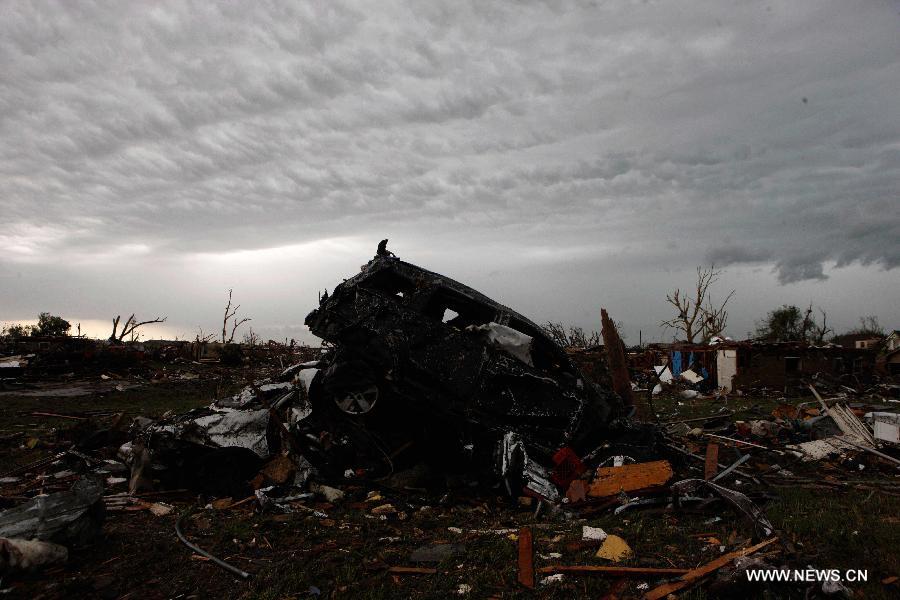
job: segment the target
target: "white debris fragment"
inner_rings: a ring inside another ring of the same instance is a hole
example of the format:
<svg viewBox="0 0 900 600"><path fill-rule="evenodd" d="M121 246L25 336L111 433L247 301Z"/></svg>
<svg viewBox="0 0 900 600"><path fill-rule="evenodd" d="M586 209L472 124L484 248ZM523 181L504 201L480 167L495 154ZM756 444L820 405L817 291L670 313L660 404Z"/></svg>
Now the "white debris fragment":
<svg viewBox="0 0 900 600"><path fill-rule="evenodd" d="M174 506L165 503L157 502L151 505L149 510L153 515L158 516L164 516L169 514L174 511Z"/></svg>
<svg viewBox="0 0 900 600"><path fill-rule="evenodd" d="M560 573L559 574L555 574L544 578L540 580L540 585L547 585L551 584L560 583L564 581L564 574Z"/></svg>
<svg viewBox="0 0 900 600"><path fill-rule="evenodd" d="M467 331L484 332L489 340L500 347L511 355L528 365L533 366L531 354L531 349L533 338L510 327L493 322L484 325L476 326L468 326Z"/></svg>
<svg viewBox="0 0 900 600"><path fill-rule="evenodd" d="M585 541L601 541L601 542L607 538L607 533L601 528L597 527L593 527L585 525L582 529L582 540Z"/></svg>
<svg viewBox="0 0 900 600"><path fill-rule="evenodd" d="M847 451L855 451L857 447L843 440L843 436L831 436L831 437L814 440L793 445L787 445L786 448L792 451L797 455L805 462L821 460L829 456L841 456ZM851 440L858 443L858 439Z"/></svg>
<svg viewBox="0 0 900 600"><path fill-rule="evenodd" d="M702 382L704 377L692 370L689 369L681 373L681 378L687 381L692 384L696 384Z"/></svg>
<svg viewBox="0 0 900 600"><path fill-rule="evenodd" d="M662 365L660 366L654 366L655 371L659 376L659 381L663 383L669 383L672 381L673 377L672 373L668 366Z"/></svg>
<svg viewBox="0 0 900 600"><path fill-rule="evenodd" d="M344 491L330 486L316 483L311 483L309 487L310 491L324 497L327 502L334 503L343 499L345 495Z"/></svg>

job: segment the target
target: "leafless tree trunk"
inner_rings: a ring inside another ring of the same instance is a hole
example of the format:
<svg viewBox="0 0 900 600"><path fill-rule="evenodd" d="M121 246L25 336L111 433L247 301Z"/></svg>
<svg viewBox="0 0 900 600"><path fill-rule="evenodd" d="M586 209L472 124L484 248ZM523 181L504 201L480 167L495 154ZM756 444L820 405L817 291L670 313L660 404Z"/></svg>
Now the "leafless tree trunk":
<svg viewBox="0 0 900 600"><path fill-rule="evenodd" d="M676 315L671 319L662 321L661 326L675 329L683 333L687 342L692 343L696 342L699 335L702 342L707 342L713 337L722 333L726 327L728 314L726 308L727 304L736 291L731 291L720 305L714 305L710 292L711 285L717 281L721 272L712 264L709 268L697 267L697 279L694 297L686 297L679 288L666 296L667 302L675 307Z"/></svg>
<svg viewBox="0 0 900 600"><path fill-rule="evenodd" d="M236 329L242 324L251 320L250 318L237 319L235 315L240 307L240 305L235 305L232 309L232 294L233 290L229 289L228 301L224 313L222 332L222 344L233 343ZM226 339L228 322L231 318L232 322L232 327L230 337Z"/></svg>
<svg viewBox="0 0 900 600"><path fill-rule="evenodd" d="M805 313L801 326L800 339L813 344L822 344L826 336L830 333L835 333L832 329L827 326L827 313L820 308L818 309L822 315L822 322L819 326L812 317L813 307L812 302Z"/></svg>
<svg viewBox="0 0 900 600"><path fill-rule="evenodd" d="M153 323L161 323L166 321L167 317L160 317L150 320L139 322L135 319L135 314L132 314L126 321L121 331L117 333L118 327L121 319L121 315L117 315L113 320L113 329L109 340L115 342L122 342L128 334L132 334L133 341L135 331L142 326Z"/></svg>

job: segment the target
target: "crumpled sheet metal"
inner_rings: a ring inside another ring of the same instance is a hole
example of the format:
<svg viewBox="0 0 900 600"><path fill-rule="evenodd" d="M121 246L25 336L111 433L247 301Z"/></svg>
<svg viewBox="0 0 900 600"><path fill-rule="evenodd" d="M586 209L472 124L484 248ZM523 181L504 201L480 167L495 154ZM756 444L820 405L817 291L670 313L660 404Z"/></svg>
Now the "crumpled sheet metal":
<svg viewBox="0 0 900 600"><path fill-rule="evenodd" d="M559 499L559 494L555 485L550 480L550 471L529 457L526 451L525 443L517 433L507 432L498 446L499 460L499 469L509 495L516 496L521 491L514 488L516 482L521 480L525 488L550 501L554 502Z"/></svg>
<svg viewBox="0 0 900 600"><path fill-rule="evenodd" d="M269 456L270 452L266 436L270 416L267 408L258 410L248 410L221 412L195 419L194 423L205 431L210 441L221 447L241 447L249 449L262 458Z"/></svg>
<svg viewBox="0 0 900 600"><path fill-rule="evenodd" d="M681 495L696 494L698 490L705 489L721 497L743 513L750 519L763 537L769 537L775 528L759 507L744 494L702 479L687 479L672 484L671 488L674 493Z"/></svg>
<svg viewBox="0 0 900 600"><path fill-rule="evenodd" d="M529 366L534 366L531 353L533 338L508 326L492 322L478 326L469 326L466 330L483 333L490 342L498 346L511 355Z"/></svg>
<svg viewBox="0 0 900 600"><path fill-rule="evenodd" d="M287 405L290 424L295 424L312 414L303 380L297 384L290 382L272 383L267 380L247 387L236 395L214 401L205 409L197 409L174 419L152 424L146 429L150 433L164 433L189 441L209 446L248 448L262 458L270 457L271 451L267 437L270 418L269 406L280 408Z"/></svg>
<svg viewBox="0 0 900 600"><path fill-rule="evenodd" d="M0 537L12 538L35 539L66 544L81 544L88 543L100 533L105 512L102 499L103 487L101 481L91 478L84 478L75 483L70 490L36 497L16 507L0 513Z"/></svg>
<svg viewBox="0 0 900 600"><path fill-rule="evenodd" d="M259 401L265 402L269 402L276 398L293 391L294 387L292 383L288 382L272 383L267 381L263 381L258 384L245 387L242 391L231 397L219 399L213 402L210 408L217 409L244 409Z"/></svg>

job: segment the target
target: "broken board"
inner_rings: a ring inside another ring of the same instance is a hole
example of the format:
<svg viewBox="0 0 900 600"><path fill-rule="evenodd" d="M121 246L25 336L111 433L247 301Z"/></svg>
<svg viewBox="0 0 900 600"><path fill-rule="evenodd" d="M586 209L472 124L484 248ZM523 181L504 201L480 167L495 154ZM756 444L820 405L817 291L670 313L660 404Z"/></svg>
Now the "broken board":
<svg viewBox="0 0 900 600"><path fill-rule="evenodd" d="M615 495L623 491L628 492L665 485L673 476L673 471L669 462L664 460L632 464L615 467L602 467L597 469L596 477L590 486L588 495L594 497L607 497Z"/></svg>
<svg viewBox="0 0 900 600"><path fill-rule="evenodd" d="M520 529L518 539L518 582L527 588L534 588L535 584L535 573L533 561L533 536L530 528L526 527Z"/></svg>
<svg viewBox="0 0 900 600"><path fill-rule="evenodd" d="M711 480L716 475L718 467L718 454L719 446L714 442L709 442L706 449L704 476L704 480Z"/></svg>

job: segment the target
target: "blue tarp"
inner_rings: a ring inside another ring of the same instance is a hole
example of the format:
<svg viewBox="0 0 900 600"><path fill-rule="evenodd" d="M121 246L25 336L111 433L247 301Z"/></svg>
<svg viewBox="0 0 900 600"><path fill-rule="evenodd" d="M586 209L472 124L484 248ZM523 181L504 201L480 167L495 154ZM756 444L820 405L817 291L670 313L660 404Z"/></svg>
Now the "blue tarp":
<svg viewBox="0 0 900 600"><path fill-rule="evenodd" d="M679 377L681 373L682 369L681 352L677 351L672 352L670 368L674 377Z"/></svg>

